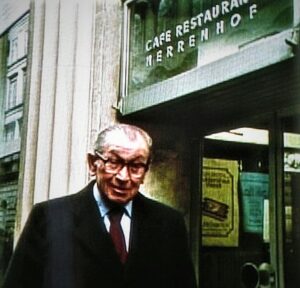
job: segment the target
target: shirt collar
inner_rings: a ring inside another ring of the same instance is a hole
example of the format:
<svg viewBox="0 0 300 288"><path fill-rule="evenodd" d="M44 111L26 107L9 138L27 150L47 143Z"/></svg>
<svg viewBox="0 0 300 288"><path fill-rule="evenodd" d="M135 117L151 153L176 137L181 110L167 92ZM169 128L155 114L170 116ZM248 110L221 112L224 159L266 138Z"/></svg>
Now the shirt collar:
<svg viewBox="0 0 300 288"><path fill-rule="evenodd" d="M101 217L103 217L107 215L110 209L103 200L100 192L98 188L97 183L95 183L93 187L93 194L95 201L96 201L100 211ZM132 212L132 200L125 205L124 206L125 210L127 215L131 218Z"/></svg>

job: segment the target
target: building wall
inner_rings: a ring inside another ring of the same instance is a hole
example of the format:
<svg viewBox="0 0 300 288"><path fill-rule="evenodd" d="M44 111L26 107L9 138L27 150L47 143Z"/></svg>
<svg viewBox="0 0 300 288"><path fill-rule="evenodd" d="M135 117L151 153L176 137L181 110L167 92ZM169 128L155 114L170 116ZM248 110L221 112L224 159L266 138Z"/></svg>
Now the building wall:
<svg viewBox="0 0 300 288"><path fill-rule="evenodd" d="M151 135L154 142L154 153L153 158L149 172L141 189L144 193L150 197L158 200L174 207L183 213L186 219L187 225L189 223L191 188L191 163L192 159L191 148L192 146L191 139L188 134L188 129L182 126L172 125L162 122L142 122L136 121L133 123L144 127Z"/></svg>
<svg viewBox="0 0 300 288"><path fill-rule="evenodd" d="M0 94L0 190L0 284L1 282L1 275L6 269L12 249L15 221L18 190L19 163L20 157L20 148L23 118L23 110L24 88L26 80L27 56L28 14L26 14L15 22L11 23L6 31L0 37L0 76L1 89Z"/></svg>
<svg viewBox="0 0 300 288"><path fill-rule="evenodd" d="M4 124L4 107L6 91L6 86L7 62L8 45L7 34L1 36L0 39L0 88L0 108L1 106L0 113L0 124L1 122L0 129L0 135L3 135L4 127L3 122ZM1 136L1 142L2 140L2 136Z"/></svg>
<svg viewBox="0 0 300 288"><path fill-rule="evenodd" d="M92 62L94 21L94 1L46 1L33 1L30 8L31 22L30 47L27 98L25 106L26 113L25 126L25 132L23 136L20 187L19 185L20 196L18 208L17 235L21 230L34 203L76 192L86 182L85 155L89 139L89 131L91 108L91 79L93 72Z"/></svg>
<svg viewBox="0 0 300 288"><path fill-rule="evenodd" d="M0 35L6 32L9 27L19 19L28 11L30 0L21 0L23 1L15 0L2 0L0 3L0 9L1 13L0 18Z"/></svg>
<svg viewBox="0 0 300 288"><path fill-rule="evenodd" d="M92 143L95 138L96 133L111 124L116 122L117 106L119 91L120 63L121 49L122 5L122 1L114 0L97 0L95 10L94 56L92 85L93 85L91 106L92 104L91 124L90 128L92 133L91 137Z"/></svg>
<svg viewBox="0 0 300 288"><path fill-rule="evenodd" d="M76 192L84 186L90 179L87 171L86 154L94 140L98 131L116 122L128 122L118 115L118 107L120 70L122 43L122 0L91 0L87 1L51 0L37 0L31 2L30 13L29 53L28 60L26 97L24 111L24 132L22 138L20 175L15 238L17 240L34 203ZM142 189L145 194L182 210L188 222L189 216L189 171L187 167L190 154L189 144L186 140L184 128L166 126L164 123L156 124L136 121L132 124L141 125L152 134L157 150L151 169Z"/></svg>

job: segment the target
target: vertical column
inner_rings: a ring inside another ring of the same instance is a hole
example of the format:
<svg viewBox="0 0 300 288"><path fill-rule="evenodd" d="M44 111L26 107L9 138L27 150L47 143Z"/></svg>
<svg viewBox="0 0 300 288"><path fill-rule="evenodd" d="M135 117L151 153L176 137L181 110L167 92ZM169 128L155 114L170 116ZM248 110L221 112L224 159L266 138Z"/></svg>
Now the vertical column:
<svg viewBox="0 0 300 288"><path fill-rule="evenodd" d="M60 0L53 0L51 1L45 1L45 8L44 21L44 37L40 38L42 49L42 58L39 64L41 68L40 91L40 98L38 119L38 129L36 137L37 145L35 174L34 197L34 203L48 199L49 195L53 148L54 119L56 104L57 70L59 41L58 36L60 27L59 23L60 15ZM34 39L33 47L38 44ZM34 95L30 94L29 99ZM35 28L33 32L35 34Z"/></svg>
<svg viewBox="0 0 300 288"><path fill-rule="evenodd" d="M91 68L92 59L94 11L94 0L81 1L57 0L33 0L31 4L30 14L32 18L30 30L32 37L30 48L28 67L28 77L29 81L25 109L24 130L20 184L20 198L18 210L19 220L17 224L17 236L23 226L34 203L61 196L75 192L85 184L87 176L85 158L89 133Z"/></svg>
<svg viewBox="0 0 300 288"><path fill-rule="evenodd" d="M100 130L106 127L116 121L116 112L113 108L117 103L119 88L120 55L121 49L121 45L122 9L122 1L116 0L97 0L95 30L95 42L94 47L95 51L93 71L93 97L91 101L92 106L91 123L91 139L95 139L96 133Z"/></svg>
<svg viewBox="0 0 300 288"><path fill-rule="evenodd" d="M57 69L56 73L57 77L55 92L55 108L53 128L52 158L50 180L49 198L52 198L64 195L68 192L68 185L71 151L72 113L73 105L74 77L76 68L75 65L75 56L77 36L77 1L61 0L60 3L60 16L58 20L59 24L58 42L59 44L58 48Z"/></svg>
<svg viewBox="0 0 300 288"><path fill-rule="evenodd" d="M55 112L53 142L52 166L50 184L50 198L62 196L68 193L76 192L82 187L87 175L87 169L85 158L87 148L88 132L90 79L92 54L93 16L93 1L77 1L61 0L58 61Z"/></svg>
<svg viewBox="0 0 300 288"><path fill-rule="evenodd" d="M30 49L28 57L28 85L26 93L26 99L24 99L23 128L24 133L23 134L20 167L18 204L16 222L16 236L17 238L24 224L31 209L33 200L35 183L35 172L37 157L36 153L37 151L38 126L39 120L39 110L41 86L41 68L43 56L44 19L45 5L44 0L31 2L30 13L30 23L32 23L30 29L33 35L30 44Z"/></svg>
<svg viewBox="0 0 300 288"><path fill-rule="evenodd" d="M93 42L94 28L94 1L92 0L78 1L77 34L75 62L76 69L74 75L73 111L72 116L72 127L70 159L69 191L72 193L78 191L86 180L87 176L86 154L87 150L89 135L89 129L90 109L92 85L91 81L92 69L92 55L94 40Z"/></svg>

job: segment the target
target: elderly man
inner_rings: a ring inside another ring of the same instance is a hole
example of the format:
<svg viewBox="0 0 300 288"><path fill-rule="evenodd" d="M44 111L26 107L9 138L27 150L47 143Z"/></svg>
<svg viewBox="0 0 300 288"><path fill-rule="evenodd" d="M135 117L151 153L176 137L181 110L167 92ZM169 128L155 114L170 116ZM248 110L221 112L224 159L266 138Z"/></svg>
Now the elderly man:
<svg viewBox="0 0 300 288"><path fill-rule="evenodd" d="M186 231L182 216L171 208L147 198L138 192L140 186L143 181L150 164L152 141L146 132L133 125L119 124L109 127L100 133L94 147L94 152L87 155L89 171L96 179L81 191L75 194L47 201L34 206L17 246L8 270L4 284L4 288L90 288L97 287L118 288L171 287L185 288L196 287L193 268L189 255Z"/></svg>

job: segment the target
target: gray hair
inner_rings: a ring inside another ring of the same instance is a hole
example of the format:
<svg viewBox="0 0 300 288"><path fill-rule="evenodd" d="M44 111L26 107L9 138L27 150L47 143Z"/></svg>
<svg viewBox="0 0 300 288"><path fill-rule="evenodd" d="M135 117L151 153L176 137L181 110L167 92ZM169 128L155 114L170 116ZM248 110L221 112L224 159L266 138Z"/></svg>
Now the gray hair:
<svg viewBox="0 0 300 288"><path fill-rule="evenodd" d="M142 129L136 126L127 124L117 124L110 126L100 132L94 144L94 150L97 150L102 153L104 152L105 146L106 148L109 144L107 141L108 135L112 133L117 131L122 132L131 140L134 141L139 136L140 136L144 139L146 144L147 144L149 152L149 160L151 159L152 151L152 139L148 133Z"/></svg>

